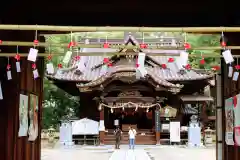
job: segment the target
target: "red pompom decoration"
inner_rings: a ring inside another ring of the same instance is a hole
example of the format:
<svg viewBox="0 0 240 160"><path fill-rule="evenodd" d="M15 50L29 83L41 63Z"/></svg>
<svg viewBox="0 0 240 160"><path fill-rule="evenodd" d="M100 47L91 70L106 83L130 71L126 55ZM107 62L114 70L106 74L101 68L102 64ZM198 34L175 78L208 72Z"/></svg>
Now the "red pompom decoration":
<svg viewBox="0 0 240 160"><path fill-rule="evenodd" d="M185 49L190 49L191 47L192 46L188 43L185 43L184 46Z"/></svg>
<svg viewBox="0 0 240 160"><path fill-rule="evenodd" d="M58 68L62 68L62 64L58 64Z"/></svg>
<svg viewBox="0 0 240 160"><path fill-rule="evenodd" d="M191 65L189 64L188 63L185 67L186 70L190 70L191 69Z"/></svg>
<svg viewBox="0 0 240 160"><path fill-rule="evenodd" d="M220 66L214 66L213 65L212 70L216 71L220 70Z"/></svg>
<svg viewBox="0 0 240 160"><path fill-rule="evenodd" d="M112 67L113 66L112 63L108 63L107 65L108 67Z"/></svg>
<svg viewBox="0 0 240 160"><path fill-rule="evenodd" d="M222 41L221 44L222 47L226 47L226 42Z"/></svg>
<svg viewBox="0 0 240 160"><path fill-rule="evenodd" d="M174 62L174 58L169 58L168 61L169 63Z"/></svg>
<svg viewBox="0 0 240 160"><path fill-rule="evenodd" d="M161 67L164 69L168 68L167 67L167 65L165 64L161 64Z"/></svg>
<svg viewBox="0 0 240 160"><path fill-rule="evenodd" d="M71 41L68 45L68 48L76 46L76 42Z"/></svg>
<svg viewBox="0 0 240 160"><path fill-rule="evenodd" d="M146 49L147 48L147 44L141 43L140 46L141 49Z"/></svg>
<svg viewBox="0 0 240 160"><path fill-rule="evenodd" d="M109 43L104 43L103 46L105 48L109 48Z"/></svg>
<svg viewBox="0 0 240 160"><path fill-rule="evenodd" d="M138 68L140 66L137 62L136 64L136 68Z"/></svg>
<svg viewBox="0 0 240 160"><path fill-rule="evenodd" d="M7 70L10 70L11 66L9 63L7 66Z"/></svg>
<svg viewBox="0 0 240 160"><path fill-rule="evenodd" d="M236 65L235 68L236 70L240 70L240 65Z"/></svg>
<svg viewBox="0 0 240 160"><path fill-rule="evenodd" d="M75 60L78 61L80 60L80 56L75 56Z"/></svg>
<svg viewBox="0 0 240 160"><path fill-rule="evenodd" d="M36 64L34 62L32 65L32 69L36 69Z"/></svg>
<svg viewBox="0 0 240 160"><path fill-rule="evenodd" d="M104 58L103 61L104 65L105 64L109 63L109 58Z"/></svg>
<svg viewBox="0 0 240 160"><path fill-rule="evenodd" d="M38 40L34 40L34 45L38 45L39 41Z"/></svg>
<svg viewBox="0 0 240 160"><path fill-rule="evenodd" d="M205 64L205 59L203 57L200 61L200 64L203 65Z"/></svg>
<svg viewBox="0 0 240 160"><path fill-rule="evenodd" d="M20 59L20 55L18 53L15 55L15 58L18 62Z"/></svg>
<svg viewBox="0 0 240 160"><path fill-rule="evenodd" d="M49 54L47 58L49 61L52 60L52 56L50 55Z"/></svg>

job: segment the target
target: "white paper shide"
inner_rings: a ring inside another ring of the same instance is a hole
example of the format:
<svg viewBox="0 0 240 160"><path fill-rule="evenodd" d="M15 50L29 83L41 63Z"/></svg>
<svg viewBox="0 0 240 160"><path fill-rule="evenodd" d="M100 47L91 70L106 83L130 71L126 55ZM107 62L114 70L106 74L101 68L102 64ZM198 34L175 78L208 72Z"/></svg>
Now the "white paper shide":
<svg viewBox="0 0 240 160"><path fill-rule="evenodd" d="M38 54L38 50L34 48L30 48L30 50L28 56L28 61L30 61L35 62Z"/></svg>

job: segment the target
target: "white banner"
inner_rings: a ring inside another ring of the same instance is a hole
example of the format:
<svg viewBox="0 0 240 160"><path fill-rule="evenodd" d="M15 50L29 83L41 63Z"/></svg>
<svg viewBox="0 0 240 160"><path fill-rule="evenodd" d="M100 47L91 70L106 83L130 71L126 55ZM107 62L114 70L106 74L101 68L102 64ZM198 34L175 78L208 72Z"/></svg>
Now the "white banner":
<svg viewBox="0 0 240 160"><path fill-rule="evenodd" d="M28 96L21 94L20 93L19 108L19 130L18 135L19 137L26 136L27 136L28 128Z"/></svg>
<svg viewBox="0 0 240 160"><path fill-rule="evenodd" d="M170 122L170 142L180 142L180 122Z"/></svg>

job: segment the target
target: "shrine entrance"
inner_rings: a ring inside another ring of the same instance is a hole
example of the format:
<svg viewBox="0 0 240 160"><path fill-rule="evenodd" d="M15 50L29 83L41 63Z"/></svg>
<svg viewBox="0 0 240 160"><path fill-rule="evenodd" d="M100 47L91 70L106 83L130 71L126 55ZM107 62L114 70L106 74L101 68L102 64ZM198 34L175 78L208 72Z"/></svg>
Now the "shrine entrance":
<svg viewBox="0 0 240 160"><path fill-rule="evenodd" d="M112 113L111 109L106 109L105 113L106 112L108 113L107 117L106 128L111 129L115 128L116 125L117 125L121 128L127 128L122 126L136 126L136 128L141 129L152 129L154 125L154 120L153 122L154 117L152 115L152 111L155 109L147 109L139 108L133 107L135 108L124 108L124 111L122 108L116 109ZM116 121L118 124L115 124Z"/></svg>

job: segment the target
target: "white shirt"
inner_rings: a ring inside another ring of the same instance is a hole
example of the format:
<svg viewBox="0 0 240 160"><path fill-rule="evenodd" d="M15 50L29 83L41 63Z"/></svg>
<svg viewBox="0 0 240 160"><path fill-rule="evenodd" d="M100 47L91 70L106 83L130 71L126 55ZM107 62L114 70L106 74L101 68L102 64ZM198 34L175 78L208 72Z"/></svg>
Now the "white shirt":
<svg viewBox="0 0 240 160"><path fill-rule="evenodd" d="M128 135L129 133L129 139L135 139L136 134L136 130L134 129L130 130L129 129Z"/></svg>

